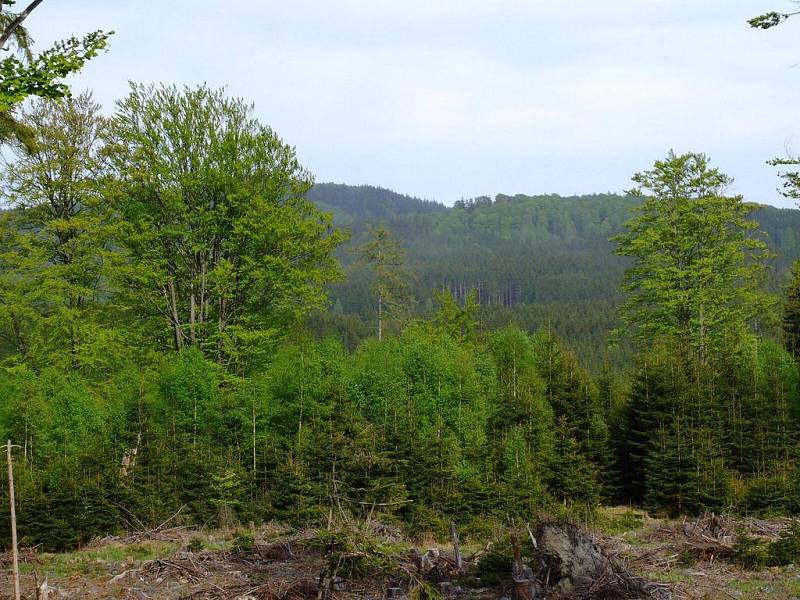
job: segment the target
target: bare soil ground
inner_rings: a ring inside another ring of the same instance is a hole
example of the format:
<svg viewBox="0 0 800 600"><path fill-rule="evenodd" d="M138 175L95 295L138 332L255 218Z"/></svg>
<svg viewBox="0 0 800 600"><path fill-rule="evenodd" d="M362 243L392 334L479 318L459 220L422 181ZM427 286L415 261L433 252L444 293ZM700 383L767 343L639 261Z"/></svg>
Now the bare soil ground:
<svg viewBox="0 0 800 600"><path fill-rule="evenodd" d="M442 597L470 599L512 597L512 582L487 585L474 576L476 565L486 555L488 544L464 546L464 569L457 571L450 542L427 542L421 547L408 541L394 528L374 523L343 534L269 524L255 530L205 532L176 528L100 540L79 551L57 555L26 550L21 555L23 598L55 600L290 600L334 598L339 600ZM657 585L663 596L679 599L739 599L800 600L800 570L792 566L749 571L735 565L732 559L737 535L744 533L766 540L775 539L793 523L788 519L739 519L709 515L693 520L671 521L656 520L639 511L609 508L592 534L599 548L622 569ZM0 555L0 599L13 598L9 554Z"/></svg>

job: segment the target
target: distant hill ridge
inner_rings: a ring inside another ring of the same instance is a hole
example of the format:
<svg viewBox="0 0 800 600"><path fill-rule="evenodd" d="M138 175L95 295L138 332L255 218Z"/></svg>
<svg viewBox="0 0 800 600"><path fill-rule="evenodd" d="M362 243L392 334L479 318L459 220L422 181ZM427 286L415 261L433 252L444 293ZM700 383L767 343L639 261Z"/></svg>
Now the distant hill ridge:
<svg viewBox="0 0 800 600"><path fill-rule="evenodd" d="M450 207L434 201L421 199L377 186L322 183L314 186L307 196L320 208L332 213L337 224L359 231L368 224L382 222L396 225L404 230L403 221L409 220L418 224L422 219L443 234L457 228L507 239L526 240L530 242L547 241L553 238L568 241L580 236L611 236L618 232L640 200L634 197L612 193L566 196L555 194L528 195L522 194L509 195L497 194L494 200L486 196L460 200ZM800 223L800 211L763 205L755 212L755 217L762 225L774 249L790 249L795 247L797 241L794 233Z"/></svg>
<svg viewBox="0 0 800 600"><path fill-rule="evenodd" d="M406 248L408 265L415 274L414 288L420 314L433 310L433 291L447 288L461 298L471 289L478 289L486 321L495 326L512 320L531 330L547 322L557 327L564 336L580 345L591 339L593 348L602 348L608 330L616 324L615 311L620 299L619 287L626 262L613 254L614 246L608 239L620 231L641 199L612 193L563 197L558 195L497 195L494 200L485 196L457 202L451 207L377 187L322 183L313 187L308 196L321 209L331 212L337 225L350 229L354 237L339 254L349 277L332 288L333 303L341 313L358 315L366 321L372 316L368 273L354 260L352 248L363 241L368 224L385 223ZM761 206L754 214L775 254L771 287L777 289L787 268L800 256L800 210Z"/></svg>

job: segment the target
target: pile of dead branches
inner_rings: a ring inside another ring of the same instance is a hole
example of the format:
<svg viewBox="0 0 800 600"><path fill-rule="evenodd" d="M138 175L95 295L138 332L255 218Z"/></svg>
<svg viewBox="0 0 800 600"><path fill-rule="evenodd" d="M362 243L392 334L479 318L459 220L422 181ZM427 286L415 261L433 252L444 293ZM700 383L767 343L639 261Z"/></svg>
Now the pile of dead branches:
<svg viewBox="0 0 800 600"><path fill-rule="evenodd" d="M798 523L798 519L787 517L775 518L768 520L749 517L742 521L742 529L752 536L773 540L777 539L794 525Z"/></svg>
<svg viewBox="0 0 800 600"><path fill-rule="evenodd" d="M39 563L39 559L37 553L37 547L32 548L20 548L18 551L19 562L28 565ZM0 552L0 570L11 569L13 560L11 551L7 551L5 552Z"/></svg>
<svg viewBox="0 0 800 600"><path fill-rule="evenodd" d="M141 576L159 581L163 581L167 578L183 582L198 583L209 576L209 572L196 559L194 554L187 552L181 552L169 559L157 559L146 562L138 571Z"/></svg>
<svg viewBox="0 0 800 600"><path fill-rule="evenodd" d="M656 600L667 600L672 597L672 588L669 584L649 581L631 572L626 563L614 563L612 568L599 572L595 578L588 582L578 585L569 597L578 600L610 600L650 598Z"/></svg>
<svg viewBox="0 0 800 600"><path fill-rule="evenodd" d="M681 552L676 550L671 544L662 544L644 551L639 550L634 553L631 549L625 553L625 560L641 571L656 572L665 573L674 569L681 559Z"/></svg>
<svg viewBox="0 0 800 600"><path fill-rule="evenodd" d="M455 559L438 549L430 549L423 554L414 547L409 552L407 560L413 565L418 577L431 582L435 582L450 581L459 577L468 566L468 561L463 559L460 569Z"/></svg>
<svg viewBox="0 0 800 600"><path fill-rule="evenodd" d="M733 555L737 534L742 524L730 516L718 515L714 513L706 513L695 519L691 520L684 519L673 523L660 526L651 531L645 539L649 541L664 543L664 547L658 550L671 550L670 560L676 560L682 555L688 555L698 560L713 562L720 559L729 560ZM651 556L656 564L663 559L663 552L654 552ZM642 556L636 562L642 564Z"/></svg>

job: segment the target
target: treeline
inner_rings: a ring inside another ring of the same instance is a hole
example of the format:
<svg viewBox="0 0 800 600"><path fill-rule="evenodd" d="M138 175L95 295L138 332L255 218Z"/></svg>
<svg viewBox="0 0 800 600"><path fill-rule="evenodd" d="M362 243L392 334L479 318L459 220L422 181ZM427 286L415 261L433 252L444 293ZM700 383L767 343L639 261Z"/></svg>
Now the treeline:
<svg viewBox="0 0 800 600"><path fill-rule="evenodd" d="M300 524L368 514L405 525L412 534L442 533L451 519L476 533L510 517L528 517L536 510L590 514L600 502L634 502L671 515L709 509L764 513L800 513L797 434L800 406L796 354L800 344L800 273L797 269L781 311L768 291L770 251L754 218L755 206L724 194L729 180L701 154L671 155L635 177L634 210L624 224L611 219L596 239L619 232L602 246L619 254L622 304L599 299L595 315L581 315L581 303L550 304L584 323L612 318L621 325L616 335L634 359L623 371L607 360L582 361L552 325L560 320L544 312L518 313L536 304L500 306L494 323L484 313L477 284L439 293L418 308L412 252L391 228L378 225L353 232L366 320L353 321L337 335L322 336L306 327L309 314L332 331L349 317L340 306L326 312L327 288L344 277L334 256L348 236L307 198L313 181L288 145L253 117L250 105L207 88L133 87L107 118L89 96L36 102L19 117L31 137L11 148L15 157L3 169L5 202L0 241L0 436L15 443L19 528L25 543L65 549L109 533L170 523L223 525L274 518ZM512 263L552 268L547 257L531 253ZM558 225L559 234L584 244L586 230ZM496 207L484 199L453 210L473 213ZM548 320L535 330L503 323L526 318ZM597 199L586 201L592 215L614 208ZM490 235L501 238L519 226L513 218ZM419 211L441 216L442 208L418 202ZM7 518L2 517L0 539L6 540Z"/></svg>
<svg viewBox="0 0 800 600"><path fill-rule="evenodd" d="M614 246L608 239L619 232L639 202L635 197L604 194L571 197L508 195L459 201L450 209L373 187L316 184L309 197L320 207L333 213L335 223L353 231L352 239L337 253L348 277L330 287L334 314L315 316L310 325L323 336L334 331L352 340L351 348L370 331L374 318L369 291L370 272L352 250L365 241L370 225L384 224L406 250L406 265L414 277L410 282L410 293L417 301L413 308L416 315L429 318L436 308L435 293L446 289L462 300L472 289L477 291L482 319L490 328L514 323L529 331L548 326L571 343L582 360L596 373L607 360L622 368L632 359L628 351L608 353L609 331L620 326L616 313L624 298L619 289L628 261L614 254ZM800 229L800 211L759 205L751 217L761 225L767 243L774 253L766 286L774 292L786 284L787 271L800 255L797 233Z"/></svg>
<svg viewBox="0 0 800 600"><path fill-rule="evenodd" d="M538 511L587 516L598 503L633 502L673 515L720 509L758 515L800 513L800 474L797 470L798 364L775 342L754 339L734 352L728 369L706 379L664 348L641 357L629 389L611 370L594 379L566 345L544 329L530 336L514 326L488 333L462 328L466 315L442 309L433 322L413 324L382 342L368 340L351 354L335 338L317 342L301 333L276 349L267 369L238 379L194 348L163 356L156 365L121 369L102 382L54 367L32 374L3 374L2 432L22 446L17 458L18 512L23 540L50 548L70 547L113 532L154 526L179 513L174 522L222 526L273 519L299 524L324 522L331 516L371 516L403 524L409 532L445 535L451 519L476 535L511 517L525 518ZM5 517L0 534L7 540Z"/></svg>
<svg viewBox="0 0 800 600"><path fill-rule="evenodd" d="M306 338L280 347L266 372L236 381L194 348L164 358L162 364L147 370L123 370L101 385L51 368L36 376L4 376L3 430L25 447L18 465L20 529L26 541L57 548L77 544L127 525L132 528L161 523L183 508L179 522L223 524L276 519L297 523L325 521L330 511L352 515L378 514L407 524L410 531L443 533L452 519L483 531L495 521L573 502L590 506L613 495L606 411L610 405L567 349L545 331L531 337L514 327L481 337L455 335L442 323L409 326L400 336L365 342L351 355L334 339L318 342Z"/></svg>

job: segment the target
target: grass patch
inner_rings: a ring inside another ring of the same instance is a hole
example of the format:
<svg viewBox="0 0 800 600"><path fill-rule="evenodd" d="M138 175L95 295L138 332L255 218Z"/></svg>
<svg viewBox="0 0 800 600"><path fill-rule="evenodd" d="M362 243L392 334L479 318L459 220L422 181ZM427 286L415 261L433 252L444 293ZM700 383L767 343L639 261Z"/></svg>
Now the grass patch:
<svg viewBox="0 0 800 600"><path fill-rule="evenodd" d="M647 572L643 574L646 579L658 582L672 584L690 581L693 578L681 570L672 570L664 572L661 571Z"/></svg>
<svg viewBox="0 0 800 600"><path fill-rule="evenodd" d="M642 529L646 525L647 515L644 511L631 509L628 508L621 511L618 509L602 509L597 511L594 524L598 531L605 535L613 536Z"/></svg>
<svg viewBox="0 0 800 600"><path fill-rule="evenodd" d="M146 541L141 543L128 545L120 544L111 544L69 553L44 553L38 554L36 563L24 563L19 566L23 573L30 573L34 572L60 578L81 575L92 577L107 575L112 564L128 564L167 557L181 548L177 542Z"/></svg>

